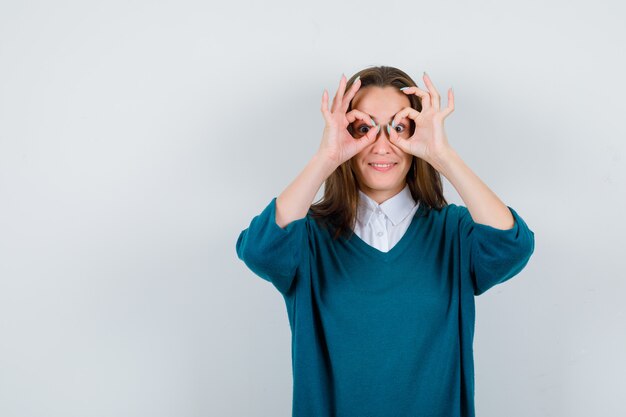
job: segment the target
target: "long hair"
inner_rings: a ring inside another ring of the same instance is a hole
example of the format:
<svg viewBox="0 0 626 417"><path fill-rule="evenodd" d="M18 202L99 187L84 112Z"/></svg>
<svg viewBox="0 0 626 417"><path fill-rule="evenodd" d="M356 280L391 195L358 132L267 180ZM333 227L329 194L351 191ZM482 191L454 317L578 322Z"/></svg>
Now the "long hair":
<svg viewBox="0 0 626 417"><path fill-rule="evenodd" d="M310 207L312 217L323 227L329 227L333 232L333 238L337 240L341 236L351 238L355 224L359 197L358 190L358 182L349 160L340 165L324 182L324 192L322 198ZM424 160L413 156L406 180L413 198L418 203L427 211L431 209L439 210L448 204L443 194L442 182L440 173ZM407 86L418 86L411 77L399 69L388 66L367 67L356 73L348 80L344 94L348 92L356 78L360 75L361 85L359 90L368 86L384 87L389 86L400 88ZM419 111L423 109L418 96L411 94L408 97L411 107ZM414 133L415 125L414 121L410 119L410 135ZM349 125L348 130L354 137L353 126ZM352 109L351 101L347 111Z"/></svg>

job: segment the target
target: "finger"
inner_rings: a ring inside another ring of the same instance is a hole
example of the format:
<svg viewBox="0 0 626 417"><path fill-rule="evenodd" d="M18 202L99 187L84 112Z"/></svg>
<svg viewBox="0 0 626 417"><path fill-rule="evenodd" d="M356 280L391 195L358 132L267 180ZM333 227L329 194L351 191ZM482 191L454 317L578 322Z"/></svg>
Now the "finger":
<svg viewBox="0 0 626 417"><path fill-rule="evenodd" d="M360 87L361 83L361 82L360 78L357 78L353 83L348 93L344 98L341 107L343 112L346 112L351 100L352 100L355 95Z"/></svg>
<svg viewBox="0 0 626 417"><path fill-rule="evenodd" d="M452 88L451 87L448 91L448 104L447 108L443 111L443 116L444 118L454 111L454 97Z"/></svg>
<svg viewBox="0 0 626 417"><path fill-rule="evenodd" d="M361 152L364 148L370 145L375 142L379 131L381 127L377 126L369 130L364 136L359 139L354 139L357 140L357 153Z"/></svg>
<svg viewBox="0 0 626 417"><path fill-rule="evenodd" d="M332 100L331 105L330 111L331 113L335 111L334 110L336 106L337 98L337 94L338 96L340 86L339 86Z"/></svg>
<svg viewBox="0 0 626 417"><path fill-rule="evenodd" d="M328 108L328 94L325 88L322 96L322 100L321 111L326 122L330 121L330 114Z"/></svg>
<svg viewBox="0 0 626 417"><path fill-rule="evenodd" d="M369 115L368 115L360 110L354 109L352 110L346 114L346 117L349 123L353 123L357 119L361 120L367 124L371 126L376 126L376 125Z"/></svg>
<svg viewBox="0 0 626 417"><path fill-rule="evenodd" d="M345 88L346 80L345 76L342 74L337 92L333 100L333 102L331 110L332 113L336 112L338 107L339 103L342 103Z"/></svg>
<svg viewBox="0 0 626 417"><path fill-rule="evenodd" d="M376 125L370 116L365 113L355 109L353 109L345 115L347 119L350 124L354 124L353 129L354 134L357 134L357 136L363 135L364 136L368 135L374 131L375 132L380 130L380 127ZM365 135L359 130L366 125L367 125L369 129ZM360 122L355 123L358 119ZM365 139L364 137L361 138Z"/></svg>
<svg viewBox="0 0 626 417"><path fill-rule="evenodd" d="M336 104L336 95L337 97L336 93L332 100L330 110L331 114L332 113L334 108Z"/></svg>
<svg viewBox="0 0 626 417"><path fill-rule="evenodd" d="M408 116L401 115L398 111L393 117L390 123L390 128L395 130L396 127L401 123L406 121L407 117ZM405 131L410 128L407 126L405 126ZM413 107L409 107L407 108L411 108ZM404 107L403 109L400 110L404 110ZM419 110L418 113L419 115Z"/></svg>
<svg viewBox="0 0 626 417"><path fill-rule="evenodd" d="M441 102L440 96L434 85L432 81L426 72L424 72L424 77L425 83L432 97L432 104L435 110L439 112L440 106L440 100Z"/></svg>
<svg viewBox="0 0 626 417"><path fill-rule="evenodd" d="M398 112L397 112L395 116L393 117L392 122L393 127L395 128L396 124L404 118L407 117L415 121L415 122L417 126L417 120L419 117L421 113L415 109L411 107L405 107Z"/></svg>
<svg viewBox="0 0 626 417"><path fill-rule="evenodd" d="M422 111L428 110L431 106L431 100L430 95L428 92L421 89L415 86L411 86L405 88L401 90L406 94L414 94L420 97L420 101L422 106Z"/></svg>
<svg viewBox="0 0 626 417"><path fill-rule="evenodd" d="M399 148L406 153L410 153L409 141L399 136L398 132L394 129L393 130L389 124L386 127L388 130L389 139L391 143Z"/></svg>

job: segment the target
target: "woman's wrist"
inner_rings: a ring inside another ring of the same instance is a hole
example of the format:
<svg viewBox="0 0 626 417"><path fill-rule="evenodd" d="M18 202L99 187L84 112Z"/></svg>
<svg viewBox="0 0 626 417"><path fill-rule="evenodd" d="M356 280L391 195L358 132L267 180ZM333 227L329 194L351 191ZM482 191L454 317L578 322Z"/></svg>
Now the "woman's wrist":
<svg viewBox="0 0 626 417"><path fill-rule="evenodd" d="M312 158L311 163L317 166L320 170L326 174L326 178L332 174L336 170L340 164L339 164L331 158L320 152L316 152Z"/></svg>
<svg viewBox="0 0 626 417"><path fill-rule="evenodd" d="M459 157L455 150L452 147L448 146L443 149L436 155L433 157L431 157L429 163L440 173L445 176L450 164L455 162L454 159Z"/></svg>

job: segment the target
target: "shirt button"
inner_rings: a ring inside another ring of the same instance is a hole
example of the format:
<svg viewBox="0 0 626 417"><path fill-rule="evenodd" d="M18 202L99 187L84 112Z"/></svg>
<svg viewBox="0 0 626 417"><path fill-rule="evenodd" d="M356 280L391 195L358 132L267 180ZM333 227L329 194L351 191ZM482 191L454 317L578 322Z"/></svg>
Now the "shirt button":
<svg viewBox="0 0 626 417"><path fill-rule="evenodd" d="M383 232L378 232L377 234L379 237L383 235Z"/></svg>

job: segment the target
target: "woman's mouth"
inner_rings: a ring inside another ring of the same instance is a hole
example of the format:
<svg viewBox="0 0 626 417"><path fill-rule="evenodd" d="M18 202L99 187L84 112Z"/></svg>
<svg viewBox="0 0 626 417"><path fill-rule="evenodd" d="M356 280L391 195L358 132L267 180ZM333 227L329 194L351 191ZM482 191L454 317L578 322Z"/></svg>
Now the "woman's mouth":
<svg viewBox="0 0 626 417"><path fill-rule="evenodd" d="M374 169L381 172L385 172L388 171L394 167L398 163L369 163L368 165L372 167Z"/></svg>

